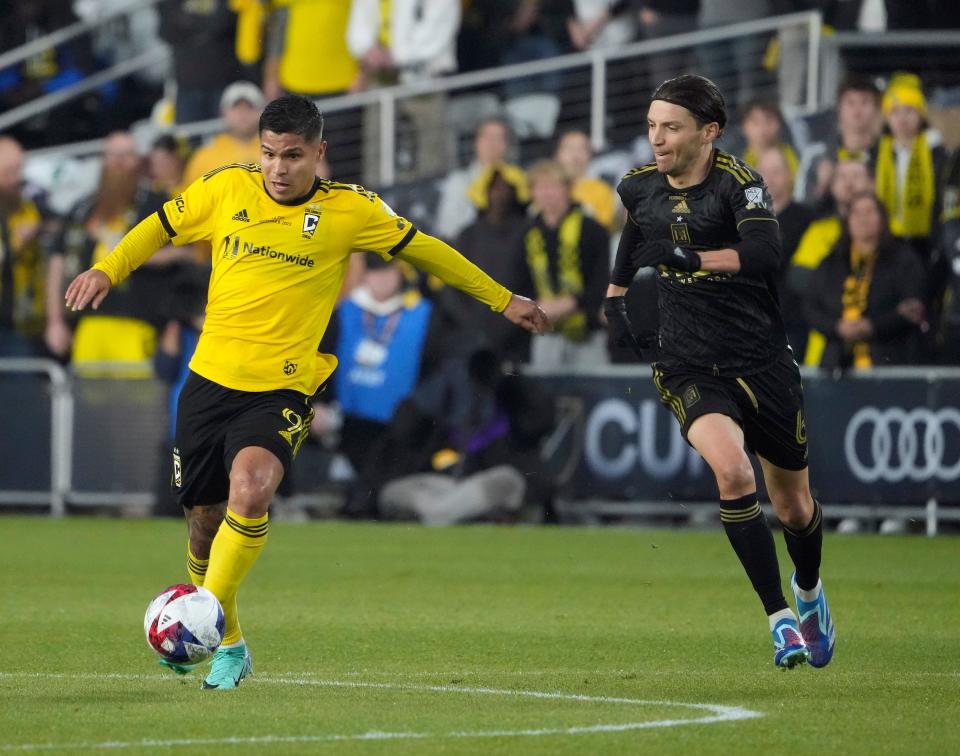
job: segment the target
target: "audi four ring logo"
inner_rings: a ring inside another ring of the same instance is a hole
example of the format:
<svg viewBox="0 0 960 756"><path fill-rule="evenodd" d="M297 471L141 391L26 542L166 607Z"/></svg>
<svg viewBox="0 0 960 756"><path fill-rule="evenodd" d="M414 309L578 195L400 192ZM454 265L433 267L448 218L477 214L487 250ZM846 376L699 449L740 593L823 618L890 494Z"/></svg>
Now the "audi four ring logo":
<svg viewBox="0 0 960 756"><path fill-rule="evenodd" d="M884 409L868 406L857 411L847 426L844 442L845 453L850 469L859 480L868 483L882 481L893 483L909 480L916 482L934 479L949 481L960 479L960 444L956 443L960 435L960 410L950 407L933 410L926 408L905 409L894 407Z"/></svg>

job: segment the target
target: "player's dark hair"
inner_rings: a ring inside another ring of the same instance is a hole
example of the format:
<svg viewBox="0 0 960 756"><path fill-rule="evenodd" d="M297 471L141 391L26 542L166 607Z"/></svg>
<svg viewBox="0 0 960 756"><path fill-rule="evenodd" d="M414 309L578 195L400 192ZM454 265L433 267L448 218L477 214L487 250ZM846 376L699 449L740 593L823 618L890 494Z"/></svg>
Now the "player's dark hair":
<svg viewBox="0 0 960 756"><path fill-rule="evenodd" d="M858 74L854 73L847 76L840 85L837 92L837 100L839 101L846 93L851 91L864 92L873 96L879 106L881 99L881 93L875 81L871 78L862 74Z"/></svg>
<svg viewBox="0 0 960 756"><path fill-rule="evenodd" d="M711 122L717 122L722 131L727 121L725 101L718 87L711 80L698 75L684 74L665 81L658 86L651 96L651 100L662 100L684 107L694 116L698 129Z"/></svg>
<svg viewBox="0 0 960 756"><path fill-rule="evenodd" d="M295 134L303 137L306 142L316 142L321 140L323 136L324 119L320 111L311 99L298 95L285 95L270 102L264 109L259 121L259 133L268 130L278 134Z"/></svg>

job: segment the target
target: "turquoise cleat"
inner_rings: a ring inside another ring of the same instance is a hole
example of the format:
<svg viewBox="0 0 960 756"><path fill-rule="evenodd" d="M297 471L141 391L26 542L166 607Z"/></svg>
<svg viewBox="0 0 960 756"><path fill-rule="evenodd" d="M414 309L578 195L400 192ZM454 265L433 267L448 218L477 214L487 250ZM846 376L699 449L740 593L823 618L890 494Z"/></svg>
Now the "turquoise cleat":
<svg viewBox="0 0 960 756"><path fill-rule="evenodd" d="M802 637L810 652L810 665L817 668L825 667L832 659L835 643L835 626L832 619L821 583L817 599L813 601L804 601L799 594L799 587L796 582L796 573L791 576L791 584L797 604L797 609L800 620L799 626Z"/></svg>
<svg viewBox="0 0 960 756"><path fill-rule="evenodd" d="M239 646L227 648L220 648L213 657L210 671L202 684L202 689L215 689L224 690L237 688L242 680L248 675L252 673L252 659L247 648L246 644Z"/></svg>
<svg viewBox="0 0 960 756"><path fill-rule="evenodd" d="M810 654L801 635L796 619L792 617L779 620L772 631L774 646L774 664L781 669L790 669L808 661Z"/></svg>

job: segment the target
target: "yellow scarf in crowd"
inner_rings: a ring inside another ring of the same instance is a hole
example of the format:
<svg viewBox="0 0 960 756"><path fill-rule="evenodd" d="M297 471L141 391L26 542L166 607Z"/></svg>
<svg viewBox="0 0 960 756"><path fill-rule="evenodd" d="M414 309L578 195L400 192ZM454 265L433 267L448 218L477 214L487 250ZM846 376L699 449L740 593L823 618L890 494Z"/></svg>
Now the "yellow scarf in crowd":
<svg viewBox="0 0 960 756"><path fill-rule="evenodd" d="M538 299L552 299L560 296L571 295L578 298L583 292L584 286L581 268L580 243L583 215L579 208L573 208L561 222L558 235L558 260L556 286L552 280L544 235L539 226L533 226L525 236L526 256ZM578 310L556 323L554 328L565 337L573 341L583 341L587 335L585 312Z"/></svg>
<svg viewBox="0 0 960 756"><path fill-rule="evenodd" d="M842 319L852 321L862 318L867 305L869 292L875 261L875 254L858 255L851 249L851 270L844 282L842 297ZM869 343L865 341L861 341L853 343L853 362L852 366L856 369L870 368L872 364Z"/></svg>
<svg viewBox="0 0 960 756"><path fill-rule="evenodd" d="M898 186L896 160L893 138L887 134L880 139L876 171L877 194L886 208L890 219L891 232L894 236L907 238L929 236L935 198L935 181L932 152L927 142L926 135L922 133L914 139L904 182Z"/></svg>

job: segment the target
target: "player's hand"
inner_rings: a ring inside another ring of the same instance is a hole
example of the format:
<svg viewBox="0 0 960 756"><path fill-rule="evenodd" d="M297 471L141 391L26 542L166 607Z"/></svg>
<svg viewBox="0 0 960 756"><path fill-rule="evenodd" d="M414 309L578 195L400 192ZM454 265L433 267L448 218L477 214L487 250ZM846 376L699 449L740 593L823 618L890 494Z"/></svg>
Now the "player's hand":
<svg viewBox="0 0 960 756"><path fill-rule="evenodd" d="M634 260L639 267L655 267L662 264L669 268L691 273L701 270L701 259L699 253L680 247L665 239L658 239L646 243L640 246L635 255Z"/></svg>
<svg viewBox="0 0 960 756"><path fill-rule="evenodd" d="M541 335L549 329L550 322L546 315L537 303L525 297L514 294L502 314L508 319L533 334Z"/></svg>
<svg viewBox="0 0 960 756"><path fill-rule="evenodd" d="M108 276L100 270L90 269L77 276L68 287L65 296L65 303L67 308L76 311L82 311L90 303L95 311L107 294L111 286L111 282Z"/></svg>
<svg viewBox="0 0 960 756"><path fill-rule="evenodd" d="M635 333L626 311L625 296L611 296L604 299L602 308L613 343L619 347L631 349L641 361L649 361L650 356L649 352L656 345L656 332L643 333L640 337Z"/></svg>

